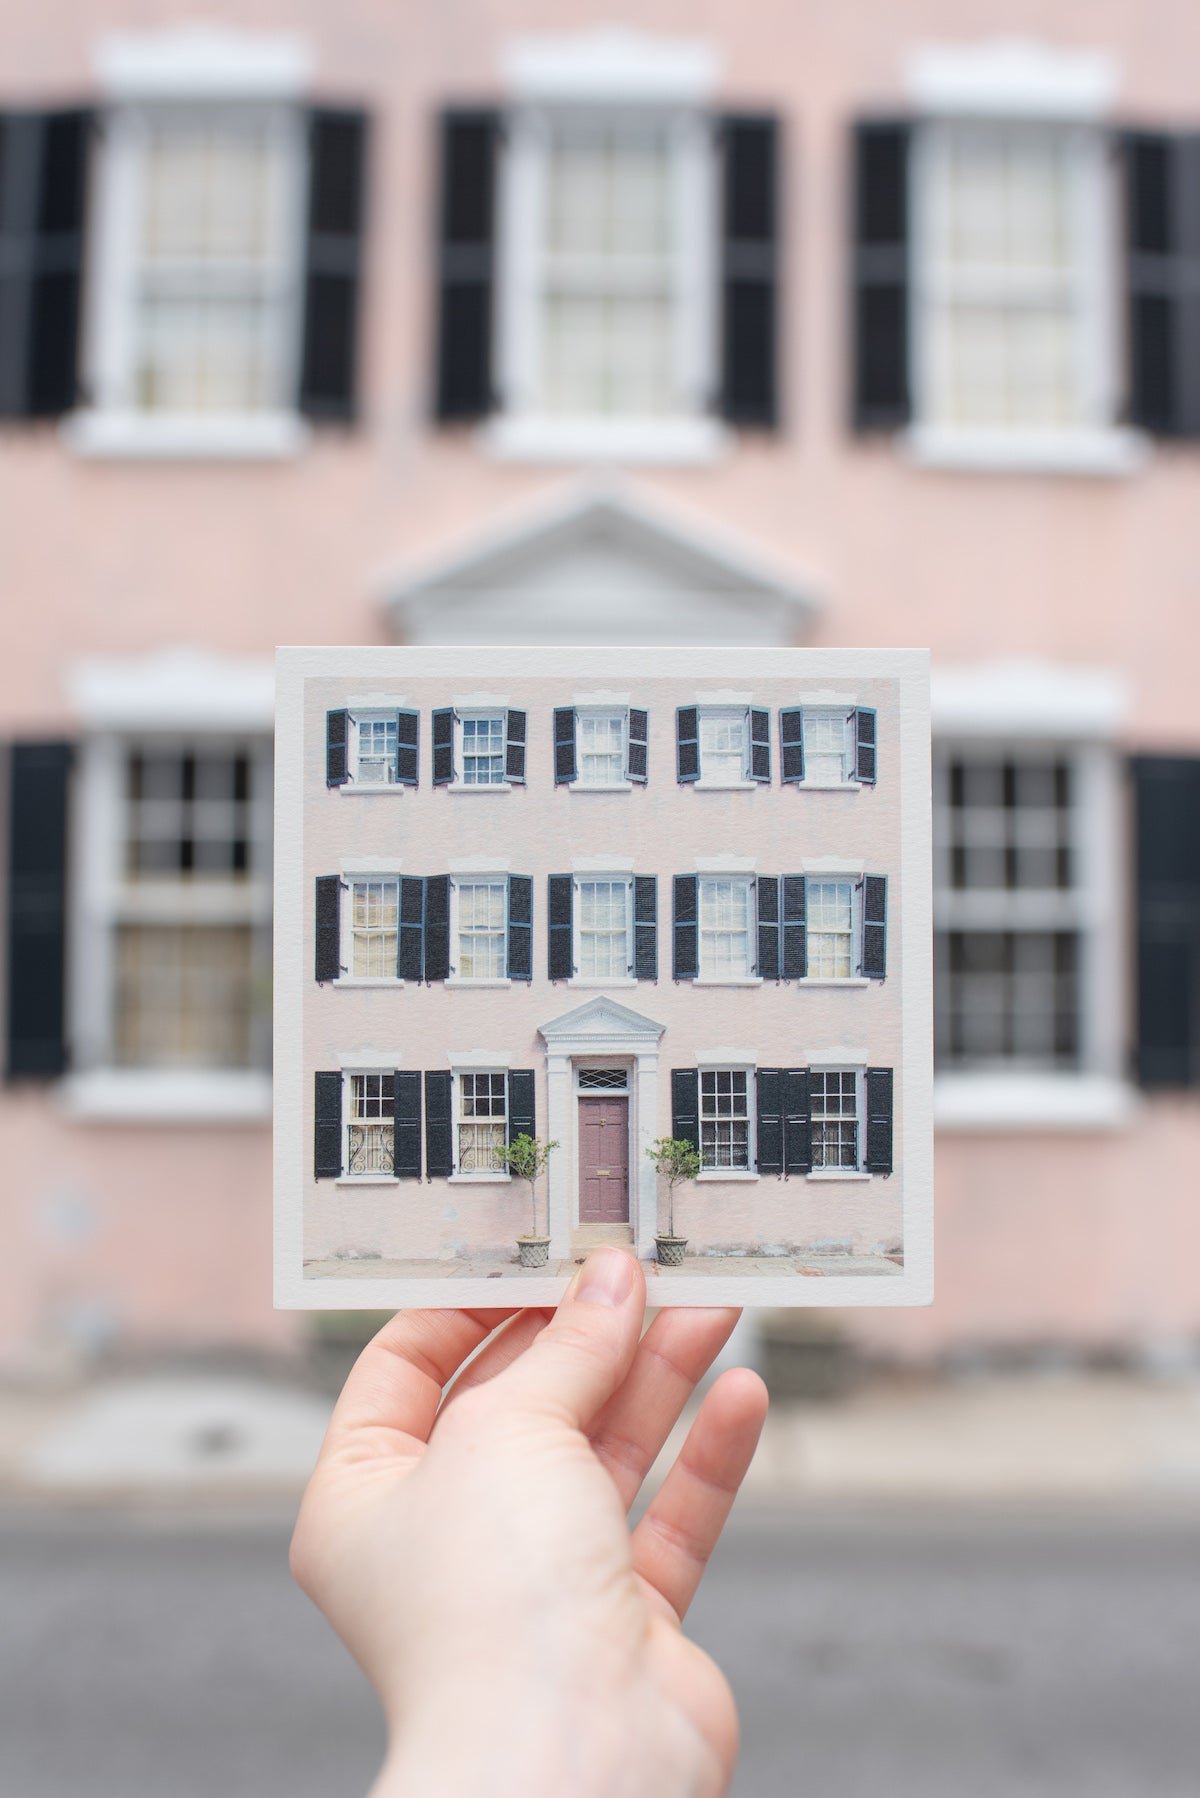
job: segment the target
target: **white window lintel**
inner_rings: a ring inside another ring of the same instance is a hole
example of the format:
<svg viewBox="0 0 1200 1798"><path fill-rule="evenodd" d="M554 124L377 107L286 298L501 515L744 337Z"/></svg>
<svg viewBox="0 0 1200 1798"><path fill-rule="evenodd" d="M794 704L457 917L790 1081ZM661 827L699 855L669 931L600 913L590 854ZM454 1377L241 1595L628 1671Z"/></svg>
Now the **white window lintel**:
<svg viewBox="0 0 1200 1798"><path fill-rule="evenodd" d="M913 105L923 113L1062 120L1096 120L1110 112L1116 98L1120 70L1114 57L1103 52L1060 48L1034 39L994 38L969 45L922 45L913 50L906 61L906 86Z"/></svg>
<svg viewBox="0 0 1200 1798"><path fill-rule="evenodd" d="M704 40L653 36L627 27L612 26L564 34L531 35L514 40L503 57L506 86L514 100L531 103L670 104L704 105L715 92L721 69L717 47Z"/></svg>
<svg viewBox="0 0 1200 1798"><path fill-rule="evenodd" d="M314 64L313 48L304 36L294 33L253 33L223 23L195 21L149 31L112 33L101 38L96 46L94 62L98 83L107 98L122 101L185 99L237 100L299 97L310 85Z"/></svg>

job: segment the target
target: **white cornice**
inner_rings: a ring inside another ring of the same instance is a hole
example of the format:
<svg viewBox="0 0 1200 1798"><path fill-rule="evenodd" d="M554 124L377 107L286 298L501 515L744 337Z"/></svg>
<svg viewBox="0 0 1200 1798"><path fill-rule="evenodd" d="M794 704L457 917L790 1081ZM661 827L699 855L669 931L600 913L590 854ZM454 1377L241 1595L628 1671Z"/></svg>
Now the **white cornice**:
<svg viewBox="0 0 1200 1798"><path fill-rule="evenodd" d="M302 35L291 33L252 34L217 22L193 22L151 31L112 33L100 39L93 58L99 85L108 98L128 101L182 99L239 100L294 99L309 87L313 70L313 49Z"/></svg>
<svg viewBox="0 0 1200 1798"><path fill-rule="evenodd" d="M178 646L137 657L98 657L82 659L69 666L66 677L68 692L81 723L93 729L200 730L243 730L271 732L274 712L274 671L269 659L220 656L204 649Z"/></svg>
<svg viewBox="0 0 1200 1798"><path fill-rule="evenodd" d="M1106 53L1061 49L1040 41L998 38L971 45L929 45L916 48L907 59L906 90L917 109L930 114L1073 120L1099 119L1111 110L1118 89L1118 64Z"/></svg>
<svg viewBox="0 0 1200 1798"><path fill-rule="evenodd" d="M1031 737L1053 739L1104 740L1116 736L1128 710L1128 686L1116 671L1028 661L1005 661L958 668L934 667L931 676L931 712L934 737Z"/></svg>
<svg viewBox="0 0 1200 1798"><path fill-rule="evenodd" d="M567 34L528 36L511 43L502 59L508 93L517 101L544 104L702 104L713 95L721 72L717 47L704 40L658 37L624 27L609 27Z"/></svg>

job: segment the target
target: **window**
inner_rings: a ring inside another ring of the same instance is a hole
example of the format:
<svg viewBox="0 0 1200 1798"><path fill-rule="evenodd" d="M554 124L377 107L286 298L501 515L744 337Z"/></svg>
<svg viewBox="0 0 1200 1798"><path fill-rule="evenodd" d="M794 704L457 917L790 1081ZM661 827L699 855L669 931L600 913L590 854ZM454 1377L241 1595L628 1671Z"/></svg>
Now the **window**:
<svg viewBox="0 0 1200 1798"><path fill-rule="evenodd" d="M812 1167L814 1171L821 1169L857 1170L859 1165L858 1077L856 1071L812 1069L809 1090L812 1139Z"/></svg>
<svg viewBox="0 0 1200 1798"><path fill-rule="evenodd" d="M721 784L741 783L747 776L747 715L742 711L701 711L699 722L700 740L700 776L703 781Z"/></svg>
<svg viewBox="0 0 1200 1798"><path fill-rule="evenodd" d="M625 979L632 975L631 936L632 878L623 876L612 878L586 878L577 881L578 941L575 962L578 977L594 979Z"/></svg>
<svg viewBox="0 0 1200 1798"><path fill-rule="evenodd" d="M463 784L472 786L502 784L505 780L505 718L502 714L464 715L460 720Z"/></svg>
<svg viewBox="0 0 1200 1798"><path fill-rule="evenodd" d="M699 974L702 979L733 979L749 977L753 972L752 927L753 888L749 877L720 878L702 877L699 881Z"/></svg>
<svg viewBox="0 0 1200 1798"><path fill-rule="evenodd" d="M392 1175L394 1171L394 1074L390 1073L352 1073L347 1078L347 1138L344 1165L347 1175Z"/></svg>
<svg viewBox="0 0 1200 1798"><path fill-rule="evenodd" d="M350 971L353 978L396 978L397 972L398 880L385 879L354 879L349 884L351 935Z"/></svg>
<svg viewBox="0 0 1200 1798"><path fill-rule="evenodd" d="M805 708L803 712L803 757L804 777L807 784L826 786L843 784L855 776L855 746L853 728L854 712L812 710Z"/></svg>
<svg viewBox="0 0 1200 1798"><path fill-rule="evenodd" d="M461 979L484 979L505 978L507 971L507 879L474 880L454 879L452 887L456 907L457 977Z"/></svg>
<svg viewBox="0 0 1200 1798"><path fill-rule="evenodd" d="M854 884L848 880L825 880L807 879L805 885L807 924L807 975L814 978L850 978L856 971L853 943Z"/></svg>
<svg viewBox="0 0 1200 1798"><path fill-rule="evenodd" d="M395 713L378 715L362 714L356 715L354 721L356 736L356 780L366 784L386 784L394 782L396 777L398 738L398 718Z"/></svg>
<svg viewBox="0 0 1200 1798"><path fill-rule="evenodd" d="M748 1078L746 1070L702 1070L700 1074L700 1149L703 1168L745 1170L751 1167L749 1128Z"/></svg>
<svg viewBox="0 0 1200 1798"><path fill-rule="evenodd" d="M622 785L626 777L626 716L625 712L593 713L581 710L577 718L578 754L578 784L590 787Z"/></svg>
<svg viewBox="0 0 1200 1798"><path fill-rule="evenodd" d="M458 1115L457 1130L458 1151L457 1168L460 1173L485 1172L505 1172L504 1164L497 1152L506 1142L506 1099L507 1077L503 1072L475 1072L457 1074Z"/></svg>

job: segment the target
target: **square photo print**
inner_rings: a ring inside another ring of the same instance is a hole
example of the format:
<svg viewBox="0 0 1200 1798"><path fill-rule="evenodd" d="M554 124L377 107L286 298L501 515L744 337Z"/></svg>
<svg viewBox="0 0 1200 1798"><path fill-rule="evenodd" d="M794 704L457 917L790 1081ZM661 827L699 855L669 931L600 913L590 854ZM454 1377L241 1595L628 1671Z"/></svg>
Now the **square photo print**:
<svg viewBox="0 0 1200 1798"><path fill-rule="evenodd" d="M593 1245L620 1244L644 1264L652 1304L927 1304L932 1296L932 1047L930 751L926 650L454 647L281 648L277 662L275 872L275 1302L293 1308L552 1305Z"/></svg>

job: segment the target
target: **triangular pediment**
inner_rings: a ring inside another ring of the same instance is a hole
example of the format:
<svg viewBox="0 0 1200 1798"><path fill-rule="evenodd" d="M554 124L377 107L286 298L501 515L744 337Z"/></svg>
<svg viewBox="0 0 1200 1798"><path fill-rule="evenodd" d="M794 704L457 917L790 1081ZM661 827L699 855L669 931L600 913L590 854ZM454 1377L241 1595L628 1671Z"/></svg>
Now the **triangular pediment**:
<svg viewBox="0 0 1200 1798"><path fill-rule="evenodd" d="M599 994L538 1027L548 1047L561 1049L565 1052L583 1052L589 1044L604 1049L619 1043L628 1047L656 1045L665 1028L663 1024L622 1004L607 994Z"/></svg>

